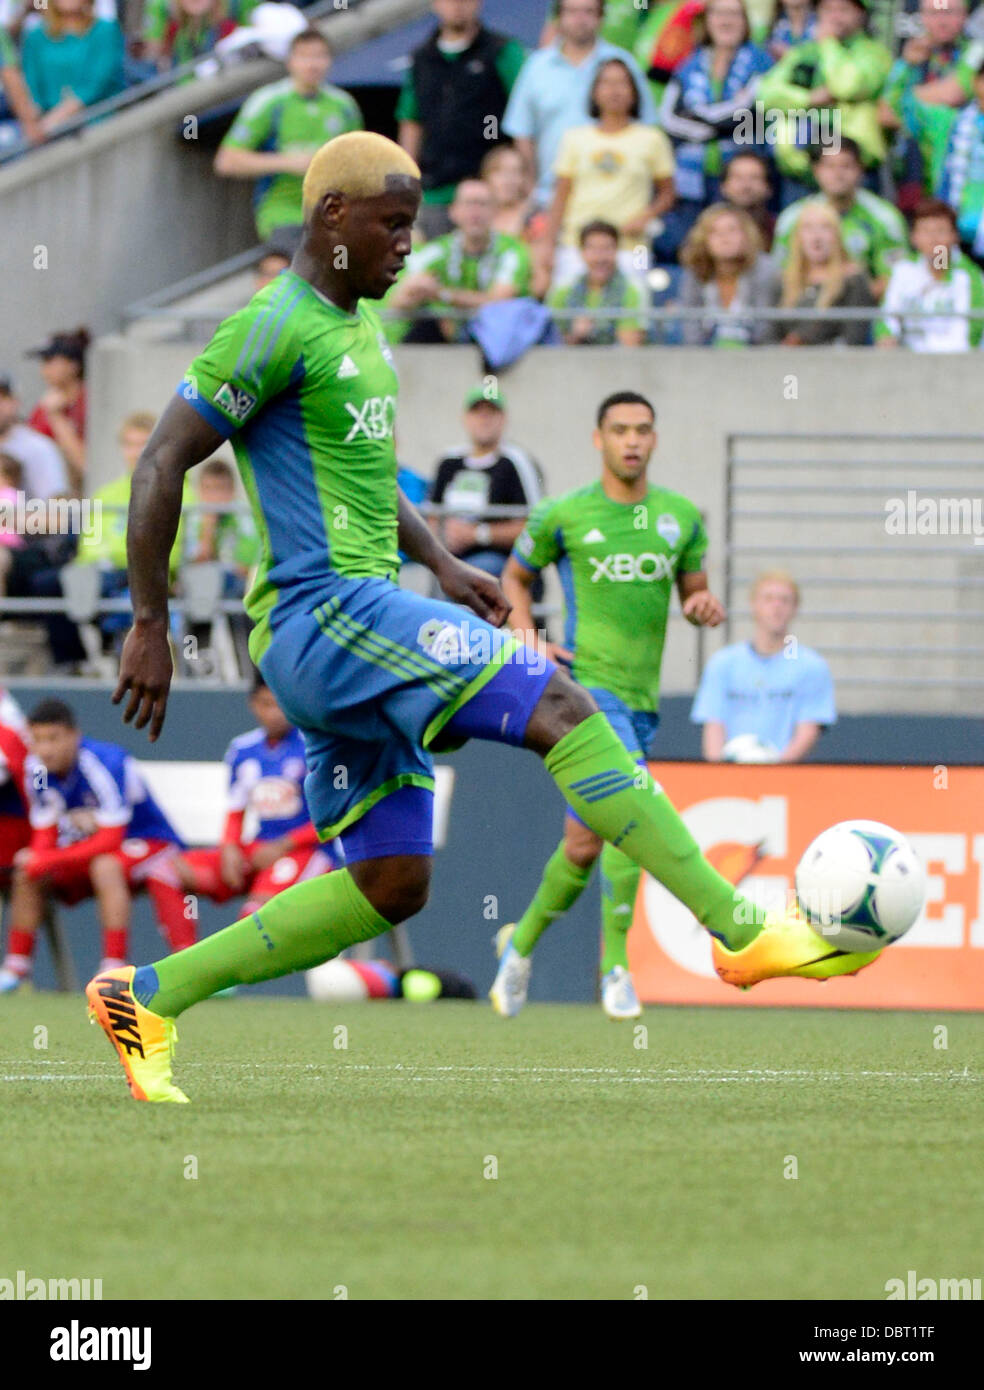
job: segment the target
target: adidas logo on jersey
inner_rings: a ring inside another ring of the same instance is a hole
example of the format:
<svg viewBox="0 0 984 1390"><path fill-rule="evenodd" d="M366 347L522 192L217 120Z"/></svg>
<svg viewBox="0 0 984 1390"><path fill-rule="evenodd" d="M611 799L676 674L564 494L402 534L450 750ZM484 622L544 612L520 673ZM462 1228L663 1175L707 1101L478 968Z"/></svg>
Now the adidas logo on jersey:
<svg viewBox="0 0 984 1390"><path fill-rule="evenodd" d="M604 543L605 537L601 531L597 528L592 528L583 538L583 543Z"/></svg>
<svg viewBox="0 0 984 1390"><path fill-rule="evenodd" d="M336 375L336 379L347 379L355 377L359 375L359 369L347 353L343 358Z"/></svg>

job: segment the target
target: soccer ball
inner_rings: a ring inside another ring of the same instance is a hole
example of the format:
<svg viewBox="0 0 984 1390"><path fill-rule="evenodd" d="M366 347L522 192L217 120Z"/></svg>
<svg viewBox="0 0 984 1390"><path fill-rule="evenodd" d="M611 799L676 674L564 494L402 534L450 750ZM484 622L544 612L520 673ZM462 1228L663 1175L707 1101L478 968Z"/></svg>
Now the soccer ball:
<svg viewBox="0 0 984 1390"><path fill-rule="evenodd" d="M906 838L887 825L875 821L858 820L839 823L821 833L804 852L795 873L797 902L807 919L823 938L848 952L878 951L903 935L917 920L924 904L926 889L925 870Z"/></svg>

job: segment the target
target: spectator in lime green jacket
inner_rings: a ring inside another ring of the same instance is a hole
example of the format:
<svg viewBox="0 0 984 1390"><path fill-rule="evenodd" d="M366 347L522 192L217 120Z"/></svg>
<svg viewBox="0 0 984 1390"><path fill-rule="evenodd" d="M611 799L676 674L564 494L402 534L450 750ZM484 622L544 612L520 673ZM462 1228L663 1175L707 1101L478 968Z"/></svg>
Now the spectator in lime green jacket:
<svg viewBox="0 0 984 1390"><path fill-rule="evenodd" d="M808 145L833 142L845 135L858 143L867 169L876 168L886 157L886 145L879 119L879 99L892 63L888 49L866 34L867 14L864 0L820 0L815 38L790 49L776 66L761 79L756 98L769 115L776 110L786 112L786 119L776 127L776 161L782 174L803 181L809 177Z"/></svg>
<svg viewBox="0 0 984 1390"><path fill-rule="evenodd" d="M906 127L926 152L930 176L929 180L933 193L953 208L962 245L977 261L984 261L984 59L973 80L973 100L961 109L927 104L919 100L911 89L906 92L901 105Z"/></svg>
<svg viewBox="0 0 984 1390"><path fill-rule="evenodd" d="M118 440L126 469L125 473L98 489L93 495L93 501L101 504L100 523L93 535L82 537L77 556L78 563L97 564L106 572L121 575L125 586L127 561L126 556L127 513L134 469L156 423L154 415L139 410L125 417L120 428ZM170 564L172 579L176 573L183 548L183 523L181 523L171 554ZM184 502L189 505L195 501L190 482L185 479Z"/></svg>
<svg viewBox="0 0 984 1390"><path fill-rule="evenodd" d="M46 135L83 110L121 92L125 85L123 68L124 38L119 24L113 20L101 20L94 17L92 0L51 0L42 24L26 28L22 42L22 63L24 76L34 102L43 114L39 123Z"/></svg>

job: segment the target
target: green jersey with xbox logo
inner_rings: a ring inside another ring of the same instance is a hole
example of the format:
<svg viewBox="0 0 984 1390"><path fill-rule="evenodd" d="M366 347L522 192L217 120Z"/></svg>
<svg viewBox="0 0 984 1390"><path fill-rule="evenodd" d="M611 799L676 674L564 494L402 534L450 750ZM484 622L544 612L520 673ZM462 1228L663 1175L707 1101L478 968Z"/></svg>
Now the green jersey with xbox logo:
<svg viewBox="0 0 984 1390"><path fill-rule="evenodd" d="M707 546L706 533L697 506L678 493L651 485L640 503L619 503L608 497L599 481L537 505L512 553L527 570L537 571L555 563L565 595L566 613L564 645L574 652L573 674L582 685L610 690L634 710L654 712L658 709L660 668L672 593L677 574L701 571Z"/></svg>

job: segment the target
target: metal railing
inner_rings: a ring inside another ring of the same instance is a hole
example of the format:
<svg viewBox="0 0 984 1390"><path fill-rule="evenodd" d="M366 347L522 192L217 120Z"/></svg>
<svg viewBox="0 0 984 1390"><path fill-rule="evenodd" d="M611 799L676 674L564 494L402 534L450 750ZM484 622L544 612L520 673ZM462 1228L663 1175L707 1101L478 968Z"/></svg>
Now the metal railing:
<svg viewBox="0 0 984 1390"><path fill-rule="evenodd" d="M94 596L84 615L80 617L75 603L64 597L10 597L0 591L0 622L11 619L30 620L57 614L65 615L80 623L93 623L103 616L132 613L130 598ZM252 513L248 503L238 501L230 505L198 503L182 508L182 517L211 514L241 516L251 520ZM487 521L526 519L530 511L528 506L499 504L479 507L473 515ZM168 615L180 624L188 619L188 606L180 591L181 575L198 562L184 556L178 568L178 592L168 598ZM424 517L438 519L438 534L443 537L443 520L464 516L460 508L423 501L414 505ZM206 621L220 616L227 618L243 615L243 600L222 598L211 603L208 616L196 615L194 621ZM547 600L532 603L532 615L541 628L564 611L562 605ZM705 662L705 629L686 624L692 638L698 679ZM107 513L125 513L127 509L123 504L107 504L101 509ZM429 595L439 597L441 593L436 580L432 578L428 586ZM673 609L669 619L676 625L686 621L678 610ZM32 679L2 676L6 684ZM186 683L202 689L208 682L200 679ZM220 680L211 683L220 686L229 682ZM105 679L95 681L98 686L106 684ZM99 569L95 563L86 568ZM177 686L183 683L178 675ZM73 683L82 677L72 677Z"/></svg>
<svg viewBox="0 0 984 1390"><path fill-rule="evenodd" d="M957 309L951 310L911 309L887 313L882 307L860 308L743 308L739 310L662 304L644 305L637 309L614 308L551 309L552 318L562 325L582 316L598 323L644 322L650 329L663 324L674 328L689 322L721 324L774 323L790 328L797 323L876 323L887 318L898 321L904 329L923 320L955 319L972 323L984 321L984 309ZM152 321L174 325L174 337L190 341L207 339L224 319L243 308L243 302L211 307L185 307L174 300L198 292L254 265L262 252L259 245L124 308L121 317L123 327L136 322ZM410 310L378 309L383 322L415 322L425 319L439 319L464 324L474 317L474 311L451 308L425 306Z"/></svg>
<svg viewBox="0 0 984 1390"><path fill-rule="evenodd" d="M954 713L972 713L984 687L984 616L980 600L984 581L984 435L793 434L777 432L728 436L725 584L728 641L750 632L748 593L757 571L778 567L791 570L804 592L797 625L811 634L810 643L830 660L837 688L884 691L888 709L901 691L948 698ZM938 534L914 529L915 508L928 500ZM900 518L904 510L905 528L900 535L889 523L890 513ZM950 516L961 521L956 534L949 529ZM880 496L882 509L870 505Z"/></svg>

